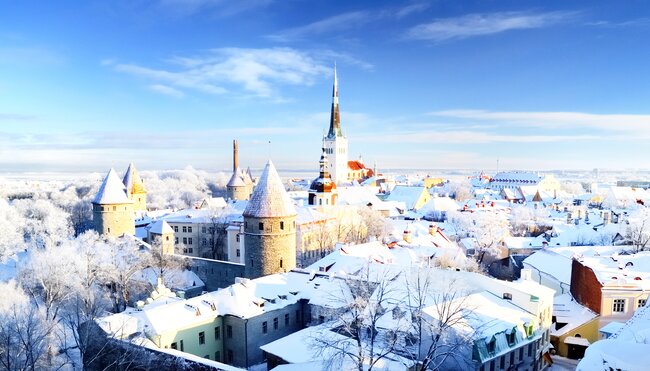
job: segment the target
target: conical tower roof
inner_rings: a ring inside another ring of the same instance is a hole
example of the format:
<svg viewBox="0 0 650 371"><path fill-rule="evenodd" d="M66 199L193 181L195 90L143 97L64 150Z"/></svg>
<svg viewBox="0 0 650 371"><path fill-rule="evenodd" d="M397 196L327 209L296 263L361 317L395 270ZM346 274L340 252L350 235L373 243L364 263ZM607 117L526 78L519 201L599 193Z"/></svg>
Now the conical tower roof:
<svg viewBox="0 0 650 371"><path fill-rule="evenodd" d="M121 204L132 203L133 201L128 198L126 194L126 189L123 183L119 179L114 169L111 168L101 185L98 192L93 201L94 204Z"/></svg>
<svg viewBox="0 0 650 371"><path fill-rule="evenodd" d="M126 188L127 194L141 193L145 193L146 191L144 184L136 169L134 164L130 163L128 168L125 174L123 179L123 183Z"/></svg>
<svg viewBox="0 0 650 371"><path fill-rule="evenodd" d="M292 201L285 189L283 184L271 160L269 160L264 169L249 201L243 213L243 217L254 217L258 218L269 217L280 217L296 215L296 211Z"/></svg>
<svg viewBox="0 0 650 371"><path fill-rule="evenodd" d="M228 183L227 182L227 187L245 187L246 185L246 181L245 177L246 177L239 167L237 167L233 173Z"/></svg>

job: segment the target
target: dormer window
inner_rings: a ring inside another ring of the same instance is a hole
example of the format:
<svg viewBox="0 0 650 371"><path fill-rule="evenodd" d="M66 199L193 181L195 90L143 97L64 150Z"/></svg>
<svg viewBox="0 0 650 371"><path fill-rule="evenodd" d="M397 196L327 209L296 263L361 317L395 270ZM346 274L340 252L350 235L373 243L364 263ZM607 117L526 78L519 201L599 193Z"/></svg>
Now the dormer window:
<svg viewBox="0 0 650 371"><path fill-rule="evenodd" d="M490 353L494 353L496 349L496 340L494 336L493 336L489 342L487 344L487 351Z"/></svg>

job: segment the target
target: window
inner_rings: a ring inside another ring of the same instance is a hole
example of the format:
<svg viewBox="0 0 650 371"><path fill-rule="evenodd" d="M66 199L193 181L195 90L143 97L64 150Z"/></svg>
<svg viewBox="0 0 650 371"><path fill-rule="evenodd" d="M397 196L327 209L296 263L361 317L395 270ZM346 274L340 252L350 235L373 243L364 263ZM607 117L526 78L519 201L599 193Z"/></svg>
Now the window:
<svg viewBox="0 0 650 371"><path fill-rule="evenodd" d="M220 326L216 326L214 330L215 340L219 340L220 338Z"/></svg>
<svg viewBox="0 0 650 371"><path fill-rule="evenodd" d="M506 337L509 345L513 345L515 343L516 337L516 331L513 329L510 333L506 333Z"/></svg>
<svg viewBox="0 0 650 371"><path fill-rule="evenodd" d="M176 234L179 230L178 226L174 226L173 228L175 233L176 231Z"/></svg>
<svg viewBox="0 0 650 371"><path fill-rule="evenodd" d="M493 336L492 338L487 344L487 350L489 353L493 353L495 351L496 347L496 340Z"/></svg>
<svg viewBox="0 0 650 371"><path fill-rule="evenodd" d="M221 351L216 351L215 354L215 361L219 361L217 362L221 361L220 352Z"/></svg>
<svg viewBox="0 0 650 371"><path fill-rule="evenodd" d="M639 299L638 302L637 308L640 308L645 306L647 302L647 299Z"/></svg>
<svg viewBox="0 0 650 371"><path fill-rule="evenodd" d="M232 338L232 326L228 325L227 328L227 336L228 338Z"/></svg>
<svg viewBox="0 0 650 371"><path fill-rule="evenodd" d="M283 230L284 230L284 222L282 221L280 221L280 229Z"/></svg>
<svg viewBox="0 0 650 371"><path fill-rule="evenodd" d="M228 358L227 362L231 364L233 363L233 354L232 350L228 350L227 353L227 358Z"/></svg>
<svg viewBox="0 0 650 371"><path fill-rule="evenodd" d="M203 246L207 246L207 238L203 238L202 240L202 244Z"/></svg>
<svg viewBox="0 0 650 371"><path fill-rule="evenodd" d="M285 314L284 318L285 326L288 326L289 324L289 314Z"/></svg>
<svg viewBox="0 0 650 371"><path fill-rule="evenodd" d="M187 233L187 226L183 226L182 228L182 232L185 233Z"/></svg>
<svg viewBox="0 0 650 371"><path fill-rule="evenodd" d="M523 360L524 355L524 351L523 346L520 348L519 349L519 359L520 361Z"/></svg>
<svg viewBox="0 0 650 371"><path fill-rule="evenodd" d="M236 256L239 257L240 257L240 249L236 249Z"/></svg>
<svg viewBox="0 0 650 371"><path fill-rule="evenodd" d="M613 302L613 312L616 312L621 313L625 311L625 299L614 299Z"/></svg>
<svg viewBox="0 0 650 371"><path fill-rule="evenodd" d="M324 323L325 319L325 317L321 315L319 317L319 322L320 324Z"/></svg>
<svg viewBox="0 0 650 371"><path fill-rule="evenodd" d="M199 344L205 344L205 332L201 332L198 334L199 338Z"/></svg>
<svg viewBox="0 0 650 371"><path fill-rule="evenodd" d="M281 269L283 266L283 259L281 258L279 264Z"/></svg>
<svg viewBox="0 0 650 371"><path fill-rule="evenodd" d="M279 321L277 317L275 318L274 318L273 322L274 330L277 330L278 329L278 325Z"/></svg>
<svg viewBox="0 0 650 371"><path fill-rule="evenodd" d="M499 361L500 363L499 365L500 369L505 369L505 356L501 356Z"/></svg>
<svg viewBox="0 0 650 371"><path fill-rule="evenodd" d="M296 313L295 319L296 317L296 323L299 324L300 324L300 311L298 310L296 310L295 315Z"/></svg>
<svg viewBox="0 0 650 371"><path fill-rule="evenodd" d="M192 233L192 226L188 226L188 227L187 230L188 228L188 233Z"/></svg>
<svg viewBox="0 0 650 371"><path fill-rule="evenodd" d="M262 231L264 230L264 225L261 221L259 224L259 230Z"/></svg>
<svg viewBox="0 0 650 371"><path fill-rule="evenodd" d="M268 328L267 323L265 320L262 324L262 331L265 335L268 331Z"/></svg>
<svg viewBox="0 0 650 371"><path fill-rule="evenodd" d="M209 359L209 355L205 355L204 358Z"/></svg>
<svg viewBox="0 0 650 371"><path fill-rule="evenodd" d="M515 361L515 352L513 351L511 352L510 353L510 365L514 365Z"/></svg>
<svg viewBox="0 0 650 371"><path fill-rule="evenodd" d="M532 354L533 343L529 343L528 346L527 356L528 354L529 358Z"/></svg>
<svg viewBox="0 0 650 371"><path fill-rule="evenodd" d="M175 237L175 244L178 244L179 242L179 241L178 237Z"/></svg>
<svg viewBox="0 0 650 371"><path fill-rule="evenodd" d="M175 342L173 343L171 343L171 349L177 349L177 343Z"/></svg>
<svg viewBox="0 0 650 371"><path fill-rule="evenodd" d="M202 233L206 233L207 231L207 229L204 225L202 228Z"/></svg>
<svg viewBox="0 0 650 371"><path fill-rule="evenodd" d="M512 294L510 293L503 293L503 299L508 300L512 300Z"/></svg>
<svg viewBox="0 0 650 371"><path fill-rule="evenodd" d="M187 237L183 237L182 240L184 245L185 244L186 246L188 239L187 241Z"/></svg>
<svg viewBox="0 0 650 371"><path fill-rule="evenodd" d="M238 233L236 236L236 242L240 242L240 236Z"/></svg>
<svg viewBox="0 0 650 371"><path fill-rule="evenodd" d="M188 237L188 244L191 245L193 244L193 240L191 236L189 239Z"/></svg>
<svg viewBox="0 0 650 371"><path fill-rule="evenodd" d="M183 340L180 340L180 350L183 351L184 351L184 345Z"/></svg>
<svg viewBox="0 0 650 371"><path fill-rule="evenodd" d="M490 363L490 371L495 371L495 360L493 359Z"/></svg>

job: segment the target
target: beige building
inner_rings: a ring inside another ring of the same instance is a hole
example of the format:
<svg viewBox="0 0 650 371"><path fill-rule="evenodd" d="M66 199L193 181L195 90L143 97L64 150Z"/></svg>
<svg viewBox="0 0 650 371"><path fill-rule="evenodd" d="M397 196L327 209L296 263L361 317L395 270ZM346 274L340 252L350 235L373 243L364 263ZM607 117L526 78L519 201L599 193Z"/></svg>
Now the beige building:
<svg viewBox="0 0 650 371"><path fill-rule="evenodd" d="M126 234L135 235L134 212L134 202L127 197L126 190L123 184L119 179L114 169L111 169L101 185L98 192L93 201L93 218L95 229L99 234L103 235L120 236Z"/></svg>

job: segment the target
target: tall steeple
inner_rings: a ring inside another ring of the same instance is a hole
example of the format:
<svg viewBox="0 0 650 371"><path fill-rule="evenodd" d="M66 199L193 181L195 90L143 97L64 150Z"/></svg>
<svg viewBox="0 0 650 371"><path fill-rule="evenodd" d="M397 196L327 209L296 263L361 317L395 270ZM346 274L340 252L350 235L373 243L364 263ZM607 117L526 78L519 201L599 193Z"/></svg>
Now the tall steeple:
<svg viewBox="0 0 650 371"><path fill-rule="evenodd" d="M340 125L339 101L338 92L338 81L337 77L336 64L334 67L334 77L332 99L331 115L330 120L330 124L329 131L327 137L331 139L343 136Z"/></svg>
<svg viewBox="0 0 650 371"><path fill-rule="evenodd" d="M328 165L331 177L335 184L340 184L348 181L348 148L347 139L343 134L341 128L339 107L338 84L336 65L334 67L334 76L331 111L330 124L328 133L323 139L323 145L325 152L329 157L330 161Z"/></svg>

